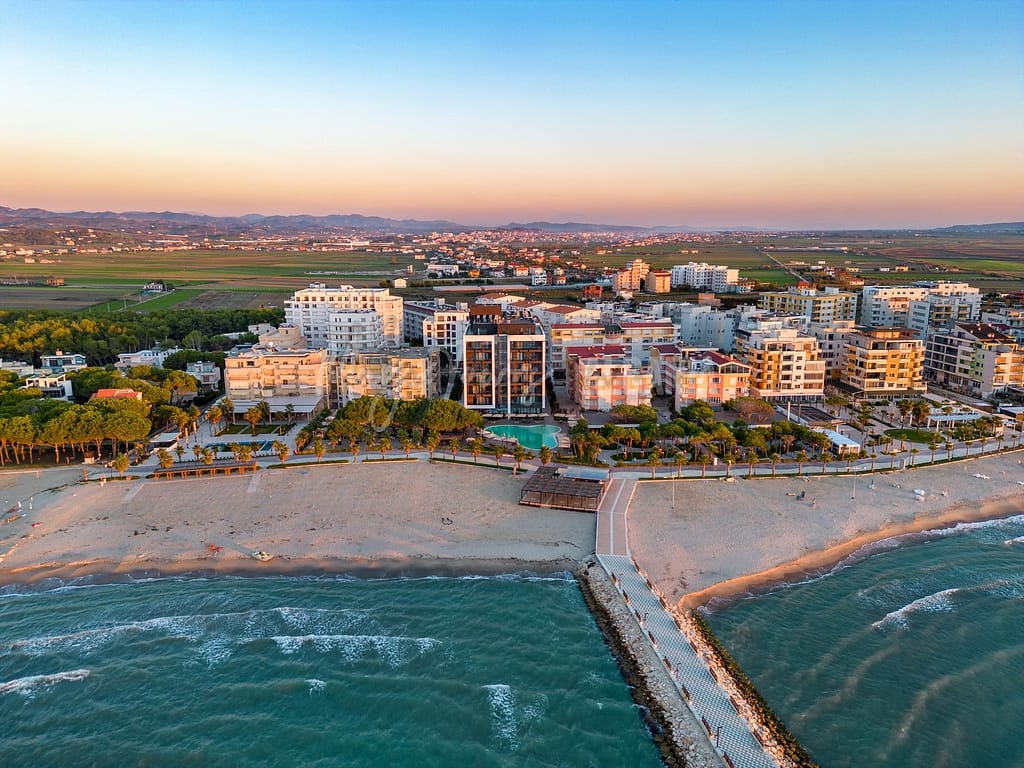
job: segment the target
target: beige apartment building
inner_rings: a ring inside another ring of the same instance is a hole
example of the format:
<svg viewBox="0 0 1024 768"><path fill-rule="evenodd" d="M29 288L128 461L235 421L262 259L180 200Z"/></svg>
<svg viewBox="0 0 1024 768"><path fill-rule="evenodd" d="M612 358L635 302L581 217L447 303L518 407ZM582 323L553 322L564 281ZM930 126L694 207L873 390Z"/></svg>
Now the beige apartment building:
<svg viewBox="0 0 1024 768"><path fill-rule="evenodd" d="M773 292L761 294L758 305L761 309L778 314L800 315L809 318L811 323L829 323L842 320L856 320L858 297L857 293L845 292L833 287L827 287L823 291L802 285L784 292Z"/></svg>
<svg viewBox="0 0 1024 768"><path fill-rule="evenodd" d="M698 349L679 344L655 345L651 351L651 365L653 386L658 393L673 397L673 406L676 411L699 400L715 405L719 405L732 399L749 395L750 365L712 349Z"/></svg>
<svg viewBox="0 0 1024 768"><path fill-rule="evenodd" d="M677 330L670 319L658 319L647 321L622 322L617 324L589 323L553 323L548 331L550 347L549 355L551 362L552 375L558 380L566 375L567 365L566 350L571 347L614 345L623 345L633 367L644 367L650 365L650 350L654 345L674 342L677 338Z"/></svg>
<svg viewBox="0 0 1024 768"><path fill-rule="evenodd" d="M914 332L904 328L877 328L857 327L847 334L840 385L857 397L872 399L899 399L921 395L927 390L923 380L923 368L925 352L924 342Z"/></svg>
<svg viewBox="0 0 1024 768"><path fill-rule="evenodd" d="M380 396L394 400L412 400L440 397L440 351L437 347L352 353L340 356L331 363L331 380L330 397L332 407L339 407L362 396Z"/></svg>
<svg viewBox="0 0 1024 768"><path fill-rule="evenodd" d="M820 358L818 340L778 320L750 322L736 331L736 357L751 367L749 389L750 396L770 400L805 400L820 398L824 393L825 363Z"/></svg>
<svg viewBox="0 0 1024 768"><path fill-rule="evenodd" d="M671 290L671 272L666 270L650 270L644 279L644 290L649 293L669 293Z"/></svg>
<svg viewBox="0 0 1024 768"><path fill-rule="evenodd" d="M623 346L604 345L591 347L572 347L567 350L568 367L567 379L570 396L582 411L609 411L619 405L651 405L652 379L650 369L633 367Z"/></svg>
<svg viewBox="0 0 1024 768"><path fill-rule="evenodd" d="M272 413L282 413L291 405L294 412L308 416L326 406L328 399L330 362L325 349L280 348L257 345L250 349L228 355L225 359L225 394L234 404L235 414L242 413L263 399L270 404Z"/></svg>

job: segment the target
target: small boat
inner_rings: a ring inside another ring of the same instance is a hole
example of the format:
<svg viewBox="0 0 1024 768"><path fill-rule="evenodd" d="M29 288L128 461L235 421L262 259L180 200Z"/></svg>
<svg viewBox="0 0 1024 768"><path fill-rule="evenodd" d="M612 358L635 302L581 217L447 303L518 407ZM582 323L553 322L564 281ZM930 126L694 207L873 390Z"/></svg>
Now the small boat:
<svg viewBox="0 0 1024 768"><path fill-rule="evenodd" d="M260 550L253 553L253 557L258 560L262 562L268 561L272 559L272 555L264 551Z"/></svg>

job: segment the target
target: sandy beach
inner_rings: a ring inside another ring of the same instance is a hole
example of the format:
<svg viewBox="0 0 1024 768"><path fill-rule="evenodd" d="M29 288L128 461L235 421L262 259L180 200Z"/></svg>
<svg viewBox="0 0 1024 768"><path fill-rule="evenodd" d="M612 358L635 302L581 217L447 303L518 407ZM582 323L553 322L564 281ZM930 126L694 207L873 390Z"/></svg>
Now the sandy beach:
<svg viewBox="0 0 1024 768"><path fill-rule="evenodd" d="M558 570L594 552L595 522L590 514L518 506L523 477L486 468L420 464L300 465L243 476L161 481L141 480L71 485L57 494L42 494L43 488L76 481L81 472L8 475L4 495L13 500L37 494L33 510L17 521L0 525L0 581L30 581L49 576L66 578L93 573L117 574L156 571L163 574L211 570L238 573L317 572L428 573L489 573L512 570ZM264 564L251 556L260 549L274 556Z"/></svg>
<svg viewBox="0 0 1024 768"><path fill-rule="evenodd" d="M693 480L676 484L676 509L671 508L672 488L668 482L640 482L629 512L631 553L664 593L686 608L704 604L713 599L742 594L774 583L795 580L838 563L868 544L898 535L945 527L963 522L1024 514L1024 469L1021 451L1000 456L862 477L849 476L744 480L727 483L719 480ZM914 489L926 491L919 501Z"/></svg>

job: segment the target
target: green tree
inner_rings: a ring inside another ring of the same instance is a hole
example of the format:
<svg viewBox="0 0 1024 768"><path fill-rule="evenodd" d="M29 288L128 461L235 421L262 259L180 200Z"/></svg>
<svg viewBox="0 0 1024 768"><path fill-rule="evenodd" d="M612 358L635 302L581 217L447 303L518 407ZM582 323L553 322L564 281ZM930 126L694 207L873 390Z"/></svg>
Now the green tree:
<svg viewBox="0 0 1024 768"><path fill-rule="evenodd" d="M517 443L513 449L513 458L515 462L517 471L521 469L522 462L530 456L529 452L521 445Z"/></svg>
<svg viewBox="0 0 1024 768"><path fill-rule="evenodd" d="M381 454L381 458L384 459L386 455L392 448L392 442L388 436L382 436L378 443L378 449Z"/></svg>
<svg viewBox="0 0 1024 768"><path fill-rule="evenodd" d="M164 448L159 448L157 451L157 457L159 466L164 469L169 469L174 463L174 458L169 451Z"/></svg>
<svg viewBox="0 0 1024 768"><path fill-rule="evenodd" d="M449 442L449 449L451 453L453 461L457 458L457 454L461 447L461 441L457 438L452 438Z"/></svg>
<svg viewBox="0 0 1024 768"><path fill-rule="evenodd" d="M661 466L661 448L655 447L648 455L646 463L651 469L651 476L654 480L657 468Z"/></svg>
<svg viewBox="0 0 1024 768"><path fill-rule="evenodd" d="M505 454L505 449L503 445L497 442L492 448L492 453L494 454L496 466L500 466L501 459Z"/></svg>
<svg viewBox="0 0 1024 768"><path fill-rule="evenodd" d="M798 475L802 475L803 466L809 459L807 452L801 449L796 455L795 459L798 464Z"/></svg>
<svg viewBox="0 0 1024 768"><path fill-rule="evenodd" d="M112 463L113 468L119 473L122 478L124 478L130 465L129 459L126 453L118 453Z"/></svg>
<svg viewBox="0 0 1024 768"><path fill-rule="evenodd" d="M276 439L272 444L272 449L278 457L282 464L286 463L290 452L289 446L284 442Z"/></svg>
<svg viewBox="0 0 1024 768"><path fill-rule="evenodd" d="M313 451L317 458L317 463L320 463L326 451L326 447L323 440L319 436L315 436L312 442Z"/></svg>
<svg viewBox="0 0 1024 768"><path fill-rule="evenodd" d="M469 450L474 459L474 463L476 463L479 455L484 451L484 442L479 438L475 438L470 443Z"/></svg>
<svg viewBox="0 0 1024 768"><path fill-rule="evenodd" d="M254 437L257 433L257 426L262 419L262 410L257 406L253 406L246 411L244 415L245 420L251 425L252 433Z"/></svg>
<svg viewBox="0 0 1024 768"><path fill-rule="evenodd" d="M543 445L539 450L539 459L542 465L547 466L551 462L553 457L552 450L549 446Z"/></svg>

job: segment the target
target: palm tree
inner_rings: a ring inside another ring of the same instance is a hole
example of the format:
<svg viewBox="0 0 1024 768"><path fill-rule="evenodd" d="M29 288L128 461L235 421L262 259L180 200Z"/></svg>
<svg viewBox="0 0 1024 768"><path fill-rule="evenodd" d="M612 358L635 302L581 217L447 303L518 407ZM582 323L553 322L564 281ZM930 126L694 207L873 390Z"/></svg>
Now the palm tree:
<svg viewBox="0 0 1024 768"><path fill-rule="evenodd" d="M157 450L157 455L159 466L163 469L169 469L174 463L174 459L170 452L163 448Z"/></svg>
<svg viewBox="0 0 1024 768"><path fill-rule="evenodd" d="M656 475L656 471L659 466L661 466L661 448L656 446L650 452L646 462L651 469L651 476L653 480Z"/></svg>
<svg viewBox="0 0 1024 768"><path fill-rule="evenodd" d="M275 440L272 444L272 449L279 458L282 464L287 462L290 451L289 446L281 440Z"/></svg>
<svg viewBox="0 0 1024 768"><path fill-rule="evenodd" d="M769 457L772 465L772 477L776 477L776 468L779 461L781 457L778 453L773 452Z"/></svg>
<svg viewBox="0 0 1024 768"><path fill-rule="evenodd" d="M202 452L201 459L204 464L208 466L212 465L215 459L215 453L211 447L205 447Z"/></svg>
<svg viewBox="0 0 1024 768"><path fill-rule="evenodd" d="M901 418L901 426L905 426L908 415L910 415L913 409L913 402L908 399L904 399L897 402L896 406Z"/></svg>
<svg viewBox="0 0 1024 768"><path fill-rule="evenodd" d="M326 446L322 439L318 436L315 436L312 442L313 451L317 458L317 463L320 463L322 458L326 451Z"/></svg>
<svg viewBox="0 0 1024 768"><path fill-rule="evenodd" d="M349 440L349 449L352 454L353 459L353 463L355 463L357 459L360 449L360 444L358 438L352 436Z"/></svg>
<svg viewBox="0 0 1024 768"><path fill-rule="evenodd" d="M390 438L386 436L382 436L378 443L378 450L380 451L382 460L386 457L386 453L392 449L392 442Z"/></svg>
<svg viewBox="0 0 1024 768"><path fill-rule="evenodd" d="M223 397L220 402L220 408L223 416L227 416L231 419L231 423L234 424L234 402L228 397Z"/></svg>
<svg viewBox="0 0 1024 768"><path fill-rule="evenodd" d="M407 435L401 439L401 446L405 453L407 459L410 457L411 451L415 446L414 441Z"/></svg>
<svg viewBox="0 0 1024 768"><path fill-rule="evenodd" d="M196 461L200 461L202 454L202 448L198 443L193 446L193 451Z"/></svg>
<svg viewBox="0 0 1024 768"><path fill-rule="evenodd" d="M477 462L478 456L484 451L484 443L480 438L476 438L470 442L469 450L473 457L475 463Z"/></svg>
<svg viewBox="0 0 1024 768"><path fill-rule="evenodd" d="M681 450L677 450L674 455L673 458L677 468L677 478L681 476L681 470L688 462L687 454Z"/></svg>
<svg viewBox="0 0 1024 768"><path fill-rule="evenodd" d="M802 475L802 470L803 466L809 459L808 455L805 450L800 450L795 458L798 464L798 475Z"/></svg>
<svg viewBox="0 0 1024 768"><path fill-rule="evenodd" d="M513 457L516 463L516 471L518 472L521 468L522 461L530 456L529 452L521 445L517 443L513 450Z"/></svg>
<svg viewBox="0 0 1024 768"><path fill-rule="evenodd" d="M178 462L182 461L184 455L186 451L185 447L179 443L176 443L174 450L177 455Z"/></svg>
<svg viewBox="0 0 1024 768"><path fill-rule="evenodd" d="M461 443L460 438L456 437L449 440L449 449L451 453L453 462L457 458L457 454L461 447Z"/></svg>
<svg viewBox="0 0 1024 768"><path fill-rule="evenodd" d="M933 464L935 463L935 453L939 445L939 441L938 436L933 434L929 441L929 447L931 454L930 463Z"/></svg>
<svg viewBox="0 0 1024 768"><path fill-rule="evenodd" d="M212 428L212 433L216 436L218 429L218 424L223 418L223 412L220 406L216 405L216 404L207 409L206 414L207 419L210 423Z"/></svg>
<svg viewBox="0 0 1024 768"><path fill-rule="evenodd" d="M285 407L285 413L289 423L290 424L294 423L295 407L292 403L288 403Z"/></svg>
<svg viewBox="0 0 1024 768"><path fill-rule="evenodd" d="M753 477L754 471L754 466L758 463L759 459L756 451L752 450L747 450L746 457L748 464L748 479Z"/></svg>
<svg viewBox="0 0 1024 768"><path fill-rule="evenodd" d="M426 442L426 446L428 450L429 460L432 460L434 451L440 446L441 440L440 435L435 432L430 432L427 437Z"/></svg>
<svg viewBox="0 0 1024 768"><path fill-rule="evenodd" d="M500 462L502 458L505 454L505 449L503 445L498 443L493 446L492 451L495 457L496 466L500 466Z"/></svg>
<svg viewBox="0 0 1024 768"><path fill-rule="evenodd" d="M262 419L262 412L258 406L253 406L246 411L244 415L245 420L250 423L253 436L257 435L257 426Z"/></svg>
<svg viewBox="0 0 1024 768"><path fill-rule="evenodd" d="M236 460L240 460L241 453L242 447L238 442L231 442L228 447L231 452Z"/></svg>
<svg viewBox="0 0 1024 768"><path fill-rule="evenodd" d="M239 446L238 455L238 460L243 463L250 463L253 459L253 447L249 444L243 444Z"/></svg>
<svg viewBox="0 0 1024 768"><path fill-rule="evenodd" d="M834 457L830 452L826 451L822 451L820 457L822 464L822 474L826 474L827 465L832 461Z"/></svg>
<svg viewBox="0 0 1024 768"><path fill-rule="evenodd" d="M543 445L539 450L539 459L542 465L547 466L551 461L553 457L552 450L549 446Z"/></svg>
<svg viewBox="0 0 1024 768"><path fill-rule="evenodd" d="M114 469L119 472L120 476L124 478L127 470L130 466L130 462L126 453L119 453L114 459L112 463Z"/></svg>
<svg viewBox="0 0 1024 768"><path fill-rule="evenodd" d="M918 448L915 447L910 450L911 458L911 467L916 466L916 457L920 452Z"/></svg>
<svg viewBox="0 0 1024 768"><path fill-rule="evenodd" d="M931 406L927 401L920 399L913 403L911 412L914 420L919 428L922 424L922 423L929 419L931 412Z"/></svg>
<svg viewBox="0 0 1024 768"><path fill-rule="evenodd" d="M261 399L255 407L259 413L260 421L265 421L269 423L271 419L272 413L270 404L265 399Z"/></svg>

